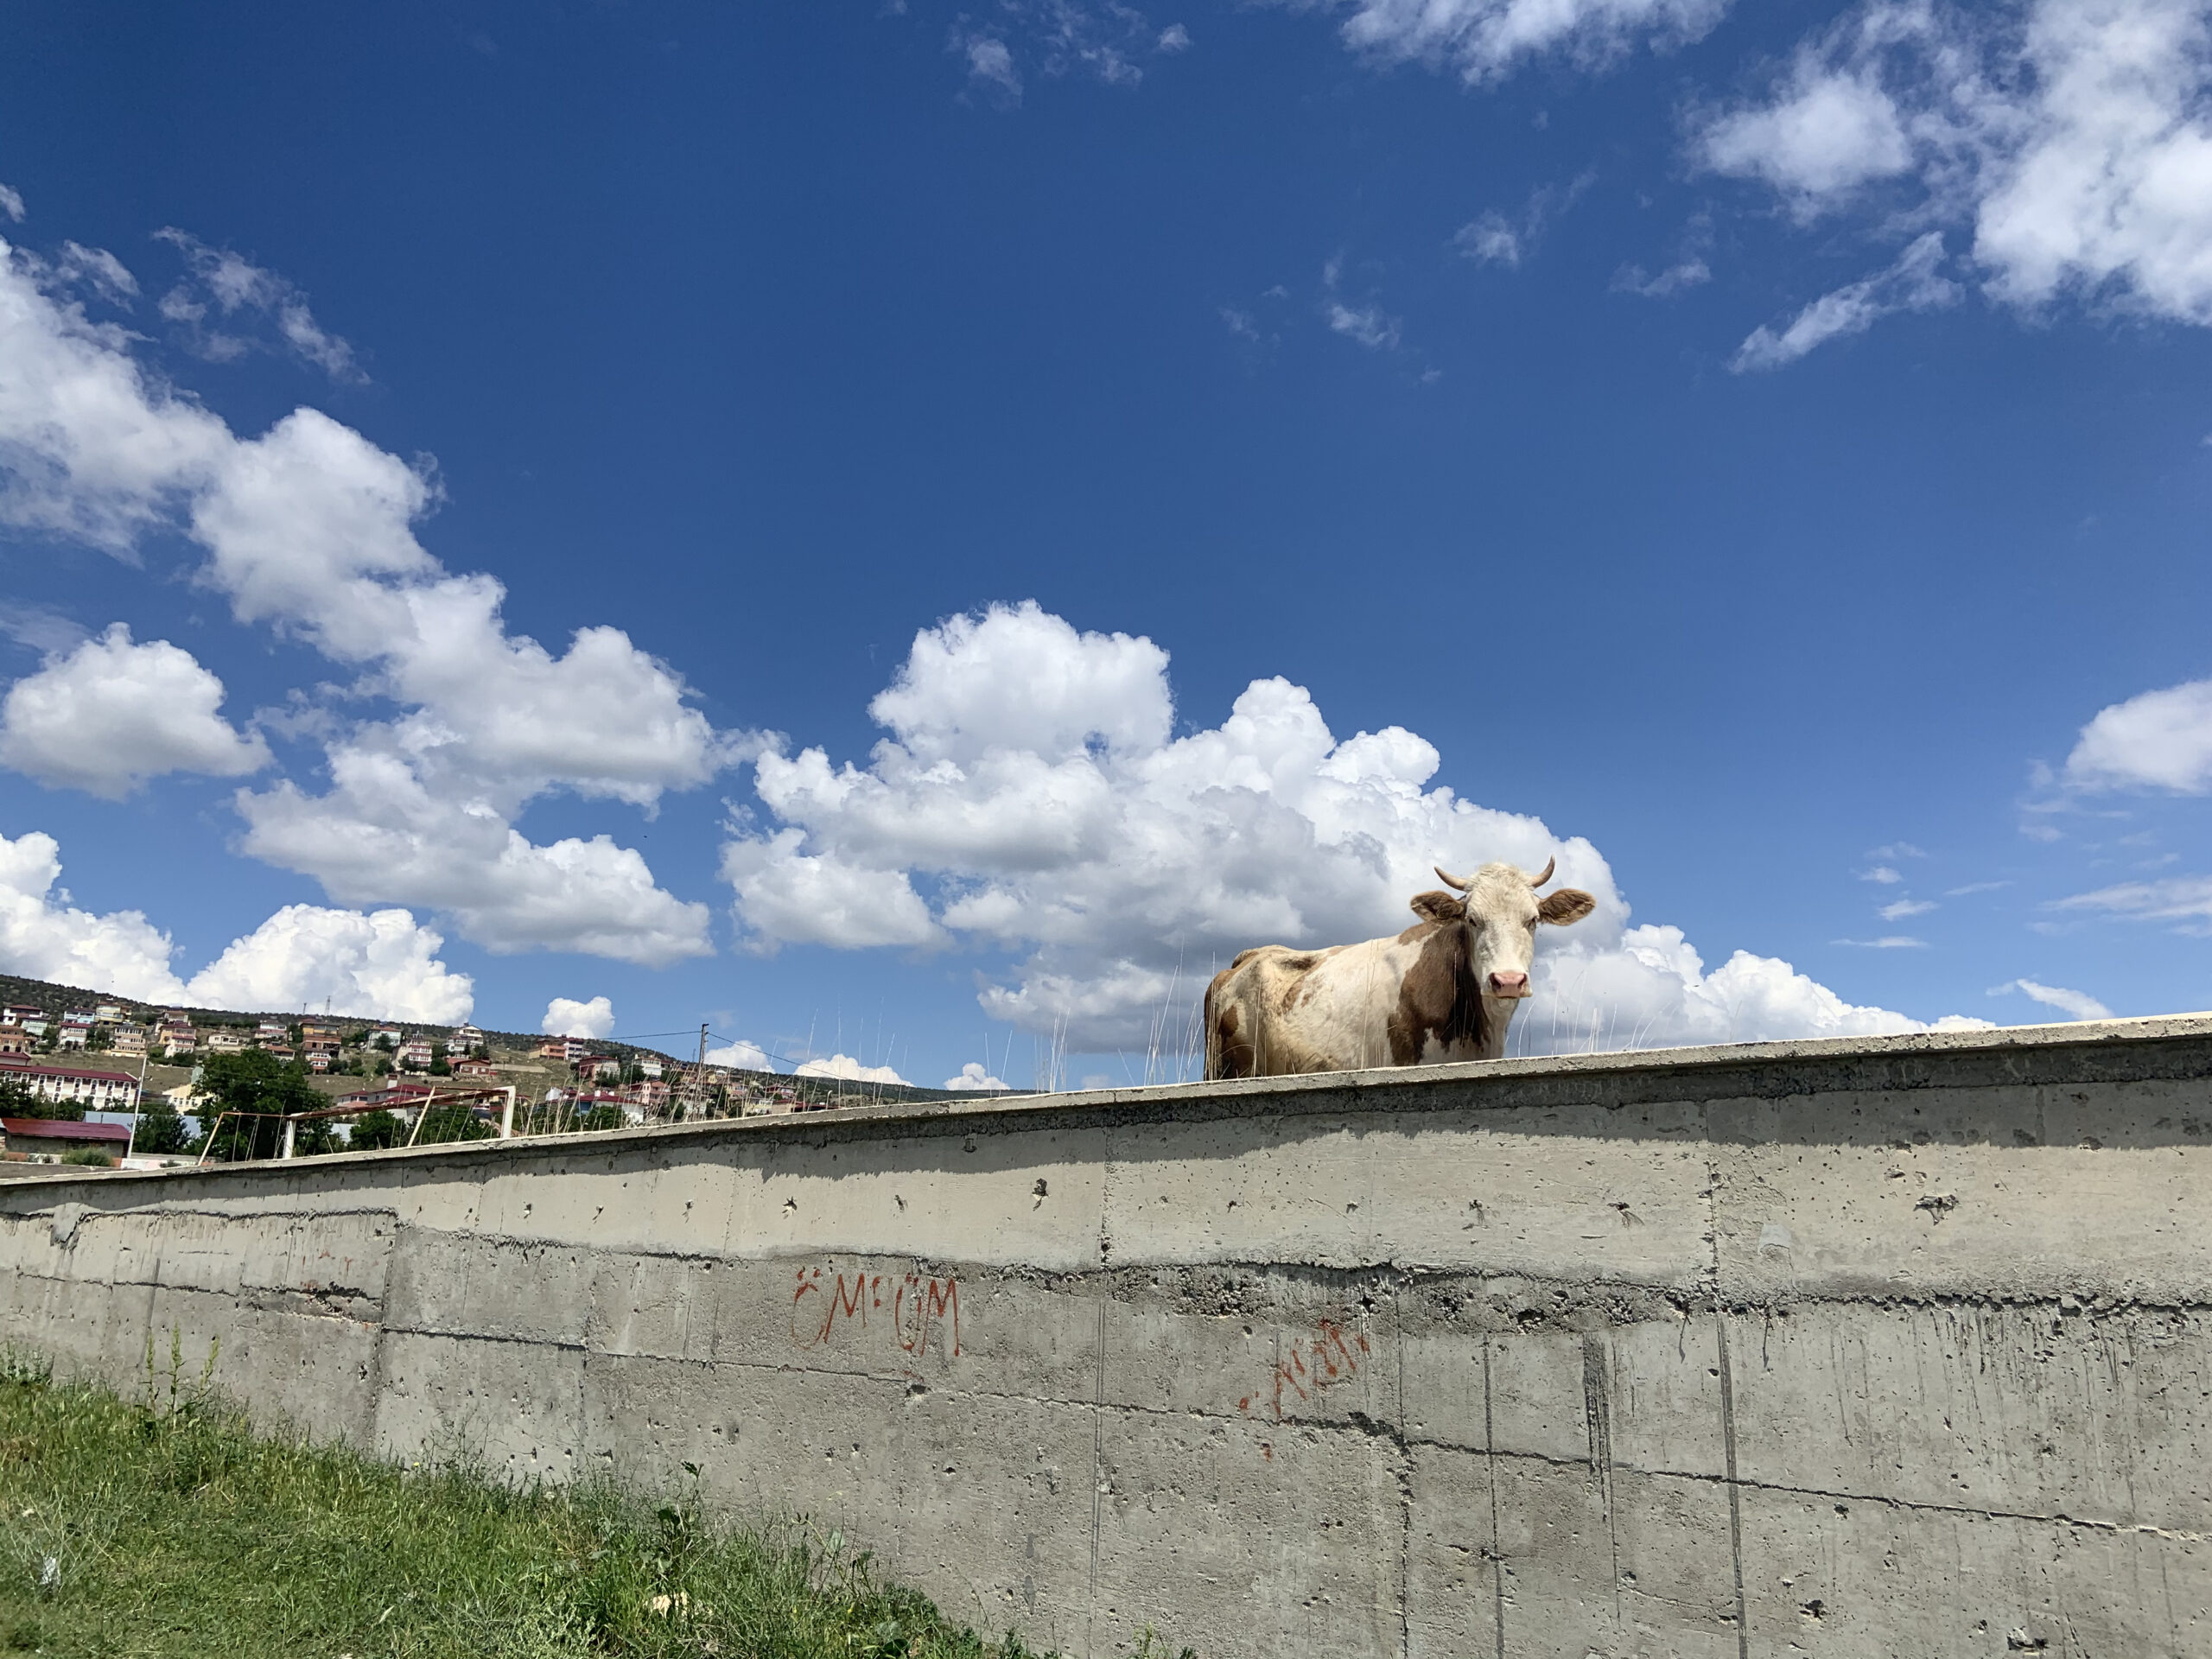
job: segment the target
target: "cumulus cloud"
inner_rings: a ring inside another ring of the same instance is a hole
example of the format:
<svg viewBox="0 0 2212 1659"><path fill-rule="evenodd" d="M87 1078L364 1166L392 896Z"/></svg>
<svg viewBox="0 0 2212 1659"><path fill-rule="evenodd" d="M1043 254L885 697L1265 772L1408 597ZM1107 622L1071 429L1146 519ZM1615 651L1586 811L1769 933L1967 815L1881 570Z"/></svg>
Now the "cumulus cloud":
<svg viewBox="0 0 2212 1659"><path fill-rule="evenodd" d="M933 944L1015 964L983 977L982 1007L1075 1052L1145 1051L1188 1027L1187 1010L1210 974L1252 944L1336 944L1400 930L1410 896L1435 885L1433 862L1461 870L1501 857L1533 870L1556 856L1560 879L1598 897L1594 918L1548 937L1538 957L1536 1014L1514 1025L1515 1046L1608 1046L1760 1035L1922 1028L1903 1014L1851 1006L1781 963L1741 954L1710 976L1677 931L1633 927L1605 859L1584 839L1558 836L1538 819L1478 806L1429 783L1440 762L1433 746L1400 727L1338 739L1305 690L1279 677L1253 682L1219 724L1177 735L1165 653L1148 639L1086 632L1028 602L923 630L900 676L870 710L888 732L863 766L834 764L821 748L760 758L755 789L774 826L736 833L726 854L741 930L762 948L785 942L855 948ZM826 893L813 908L790 895Z"/></svg>
<svg viewBox="0 0 2212 1659"><path fill-rule="evenodd" d="M760 1071L773 1070L770 1056L760 1045L741 1038L724 1046L709 1049L704 1055L705 1064L736 1069Z"/></svg>
<svg viewBox="0 0 2212 1659"><path fill-rule="evenodd" d="M172 940L135 909L98 914L76 907L57 886L61 868L58 842L44 833L30 832L11 841L0 836L0 970L144 1001L262 1012L329 1005L341 1013L452 1024L466 1018L472 1005L472 982L435 958L443 941L401 909L372 914L288 906L230 947L187 983L174 972Z"/></svg>
<svg viewBox="0 0 2212 1659"><path fill-rule="evenodd" d="M171 969L172 943L141 912L129 909L99 915L76 907L56 887L61 872L59 843L46 833L29 832L11 841L0 835L0 963L10 973L149 1001L178 999L184 989Z"/></svg>
<svg viewBox="0 0 2212 1659"><path fill-rule="evenodd" d="M233 942L218 959L190 981L184 1000L203 1006L255 1011L332 1008L334 1012L440 1025L466 1021L473 1007L473 979L450 970L436 956L444 940L403 909L385 909L371 914L294 904L276 912L255 931Z"/></svg>
<svg viewBox="0 0 2212 1659"><path fill-rule="evenodd" d="M2073 1020L2100 1020L2112 1018L2112 1011L2097 999L2081 991L2044 984L2021 978L1992 988L1990 995L1996 996L2017 991L2042 1004L2059 1010Z"/></svg>
<svg viewBox="0 0 2212 1659"><path fill-rule="evenodd" d="M2065 766L2065 781L2082 789L2148 788L2194 795L2212 791L2212 678L2146 692L2102 709L2085 726Z"/></svg>
<svg viewBox="0 0 2212 1659"><path fill-rule="evenodd" d="M1699 38L1711 28L1726 10L1726 0L1354 0L1353 15L1343 24L1343 38L1356 50L1389 61L1419 61L1456 69L1470 84L1497 79L1527 60L1555 54L1589 66L1618 58L1640 41L1664 48Z"/></svg>
<svg viewBox="0 0 2212 1659"><path fill-rule="evenodd" d="M211 315L230 321L248 314L268 319L284 350L340 381L365 381L350 344L323 328L315 320L304 294L287 279L256 265L232 250L213 248L176 227L157 231L156 238L176 246L187 264L188 276L165 295L159 308L164 316L184 329L187 342L202 355L219 360L231 359L257 346L253 339L209 326Z"/></svg>
<svg viewBox="0 0 2212 1659"><path fill-rule="evenodd" d="M1961 293L1959 285L1940 274L1946 256L1941 232L1930 232L1917 239L1886 270L1821 296L1779 327L1762 324L1742 342L1729 365L1736 372L1776 369L1792 364L1827 341L1867 331L1880 317L1901 311L1934 309L1954 303Z"/></svg>
<svg viewBox="0 0 2212 1659"><path fill-rule="evenodd" d="M0 245L0 522L75 537L124 555L149 528L180 524L207 556L195 579L228 600L237 618L295 635L356 677L326 705L295 711L297 729L324 734L333 788L311 795L290 779L239 796L249 851L315 878L340 903L420 905L448 912L467 936L493 949L565 948L652 963L709 952L706 908L660 890L639 855L602 835L535 845L512 826L530 801L556 791L652 808L666 790L695 787L750 750L752 739L714 731L677 673L611 626L581 628L558 653L505 627L503 587L489 576L448 574L416 539L416 525L437 503L435 480L321 413L302 408L250 440L141 371L125 334L88 321L80 306L51 289L48 268ZM252 266L181 240L219 307L283 306ZM204 721L197 729L202 757L214 748Z"/></svg>
<svg viewBox="0 0 2212 1659"><path fill-rule="evenodd" d="M227 778L256 772L272 762L262 737L238 733L219 713L225 689L189 652L164 640L135 644L126 626L119 623L69 652L49 655L40 671L13 683L0 707L0 763L50 785L75 787L109 799L120 798L154 777L177 772Z"/></svg>
<svg viewBox="0 0 2212 1659"><path fill-rule="evenodd" d="M615 1026L614 1014L609 998L601 995L586 1001L557 997L550 1001L540 1027L548 1035L598 1040L610 1036Z"/></svg>
<svg viewBox="0 0 2212 1659"><path fill-rule="evenodd" d="M983 1063L970 1062L964 1064L959 1075L945 1080L942 1087L950 1090L965 1091L980 1090L1005 1090L1008 1086L996 1077L990 1074Z"/></svg>
<svg viewBox="0 0 2212 1659"><path fill-rule="evenodd" d="M852 1057L838 1052L827 1058L810 1060L801 1065L796 1070L797 1076L868 1083L906 1084L908 1081L890 1066L866 1066Z"/></svg>
<svg viewBox="0 0 2212 1659"><path fill-rule="evenodd" d="M140 368L128 352L129 338L120 328L91 321L75 299L49 294L41 286L46 268L0 238L0 359L9 369L0 378L0 524L81 541L114 553L127 555L140 533L157 522L207 474L231 440L223 423Z"/></svg>
<svg viewBox="0 0 2212 1659"><path fill-rule="evenodd" d="M1764 181L1804 221L1863 205L1875 235L1965 232L1971 270L1993 300L2034 313L2069 296L2177 321L2212 325L2212 19L2193 0L2036 0L2024 7L1982 9L1873 0L1805 43L1764 99L1703 117L1691 148L1707 168ZM1902 303L1880 293L1855 283L1814 303L1791 326L1804 346L1862 327ZM1748 342L1739 366L1775 366L1803 353L1776 350L1789 332L1763 330Z"/></svg>

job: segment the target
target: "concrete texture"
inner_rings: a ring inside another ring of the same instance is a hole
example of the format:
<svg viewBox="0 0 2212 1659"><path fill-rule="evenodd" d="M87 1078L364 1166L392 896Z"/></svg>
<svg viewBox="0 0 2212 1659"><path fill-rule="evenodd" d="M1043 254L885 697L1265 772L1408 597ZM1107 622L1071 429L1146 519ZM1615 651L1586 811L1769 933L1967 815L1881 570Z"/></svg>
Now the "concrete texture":
<svg viewBox="0 0 2212 1659"><path fill-rule="evenodd" d="M173 1173L60 1177L0 1188L0 1336L129 1389L180 1350L258 1414L405 1458L461 1447L519 1477L603 1470L654 1484L696 1464L708 1495L738 1511L801 1510L838 1527L958 1617L1086 1656L1124 1650L1147 1624L1205 1654L1369 1656L2207 1655L2212 1633L2212 1016L1523 1062L859 1111Z"/></svg>

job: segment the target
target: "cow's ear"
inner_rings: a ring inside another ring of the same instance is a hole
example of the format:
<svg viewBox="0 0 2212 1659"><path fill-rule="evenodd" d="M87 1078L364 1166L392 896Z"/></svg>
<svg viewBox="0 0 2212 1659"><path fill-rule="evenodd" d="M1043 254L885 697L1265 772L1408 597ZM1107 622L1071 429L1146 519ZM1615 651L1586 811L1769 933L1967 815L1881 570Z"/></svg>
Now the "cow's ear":
<svg viewBox="0 0 2212 1659"><path fill-rule="evenodd" d="M1567 925L1582 919L1594 910L1596 902L1592 894L1580 889L1562 888L1545 896L1538 905L1539 918L1543 922L1556 925Z"/></svg>
<svg viewBox="0 0 2212 1659"><path fill-rule="evenodd" d="M1440 890L1430 890L1415 895L1408 903L1412 911L1426 921L1443 923L1465 919L1465 902L1458 895Z"/></svg>

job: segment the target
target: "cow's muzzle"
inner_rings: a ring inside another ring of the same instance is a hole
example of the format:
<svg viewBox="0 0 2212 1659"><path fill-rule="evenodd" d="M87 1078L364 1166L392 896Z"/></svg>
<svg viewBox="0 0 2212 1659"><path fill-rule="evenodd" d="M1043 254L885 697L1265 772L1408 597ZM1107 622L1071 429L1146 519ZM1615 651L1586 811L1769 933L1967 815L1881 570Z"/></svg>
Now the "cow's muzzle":
<svg viewBox="0 0 2212 1659"><path fill-rule="evenodd" d="M1530 995L1528 974L1517 971L1502 970L1491 973L1488 977L1489 986L1488 995L1497 999L1524 999Z"/></svg>

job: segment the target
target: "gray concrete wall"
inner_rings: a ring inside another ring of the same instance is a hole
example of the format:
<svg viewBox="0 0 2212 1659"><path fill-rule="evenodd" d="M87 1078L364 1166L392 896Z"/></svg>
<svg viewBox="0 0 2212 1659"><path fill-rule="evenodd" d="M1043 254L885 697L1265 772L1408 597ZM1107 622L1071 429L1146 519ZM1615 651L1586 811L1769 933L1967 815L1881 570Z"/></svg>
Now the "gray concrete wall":
<svg viewBox="0 0 2212 1659"><path fill-rule="evenodd" d="M2212 1017L1548 1060L776 1119L175 1174L56 1179L0 1189L0 1336L129 1387L179 1332L191 1368L220 1339L215 1377L256 1410L403 1457L461 1444L520 1476L602 1469L655 1483L696 1462L711 1496L739 1510L798 1508L835 1523L957 1616L1084 1655L1112 1653L1147 1623L1209 1655L1332 1656L2207 1655L2212 1644Z"/></svg>

